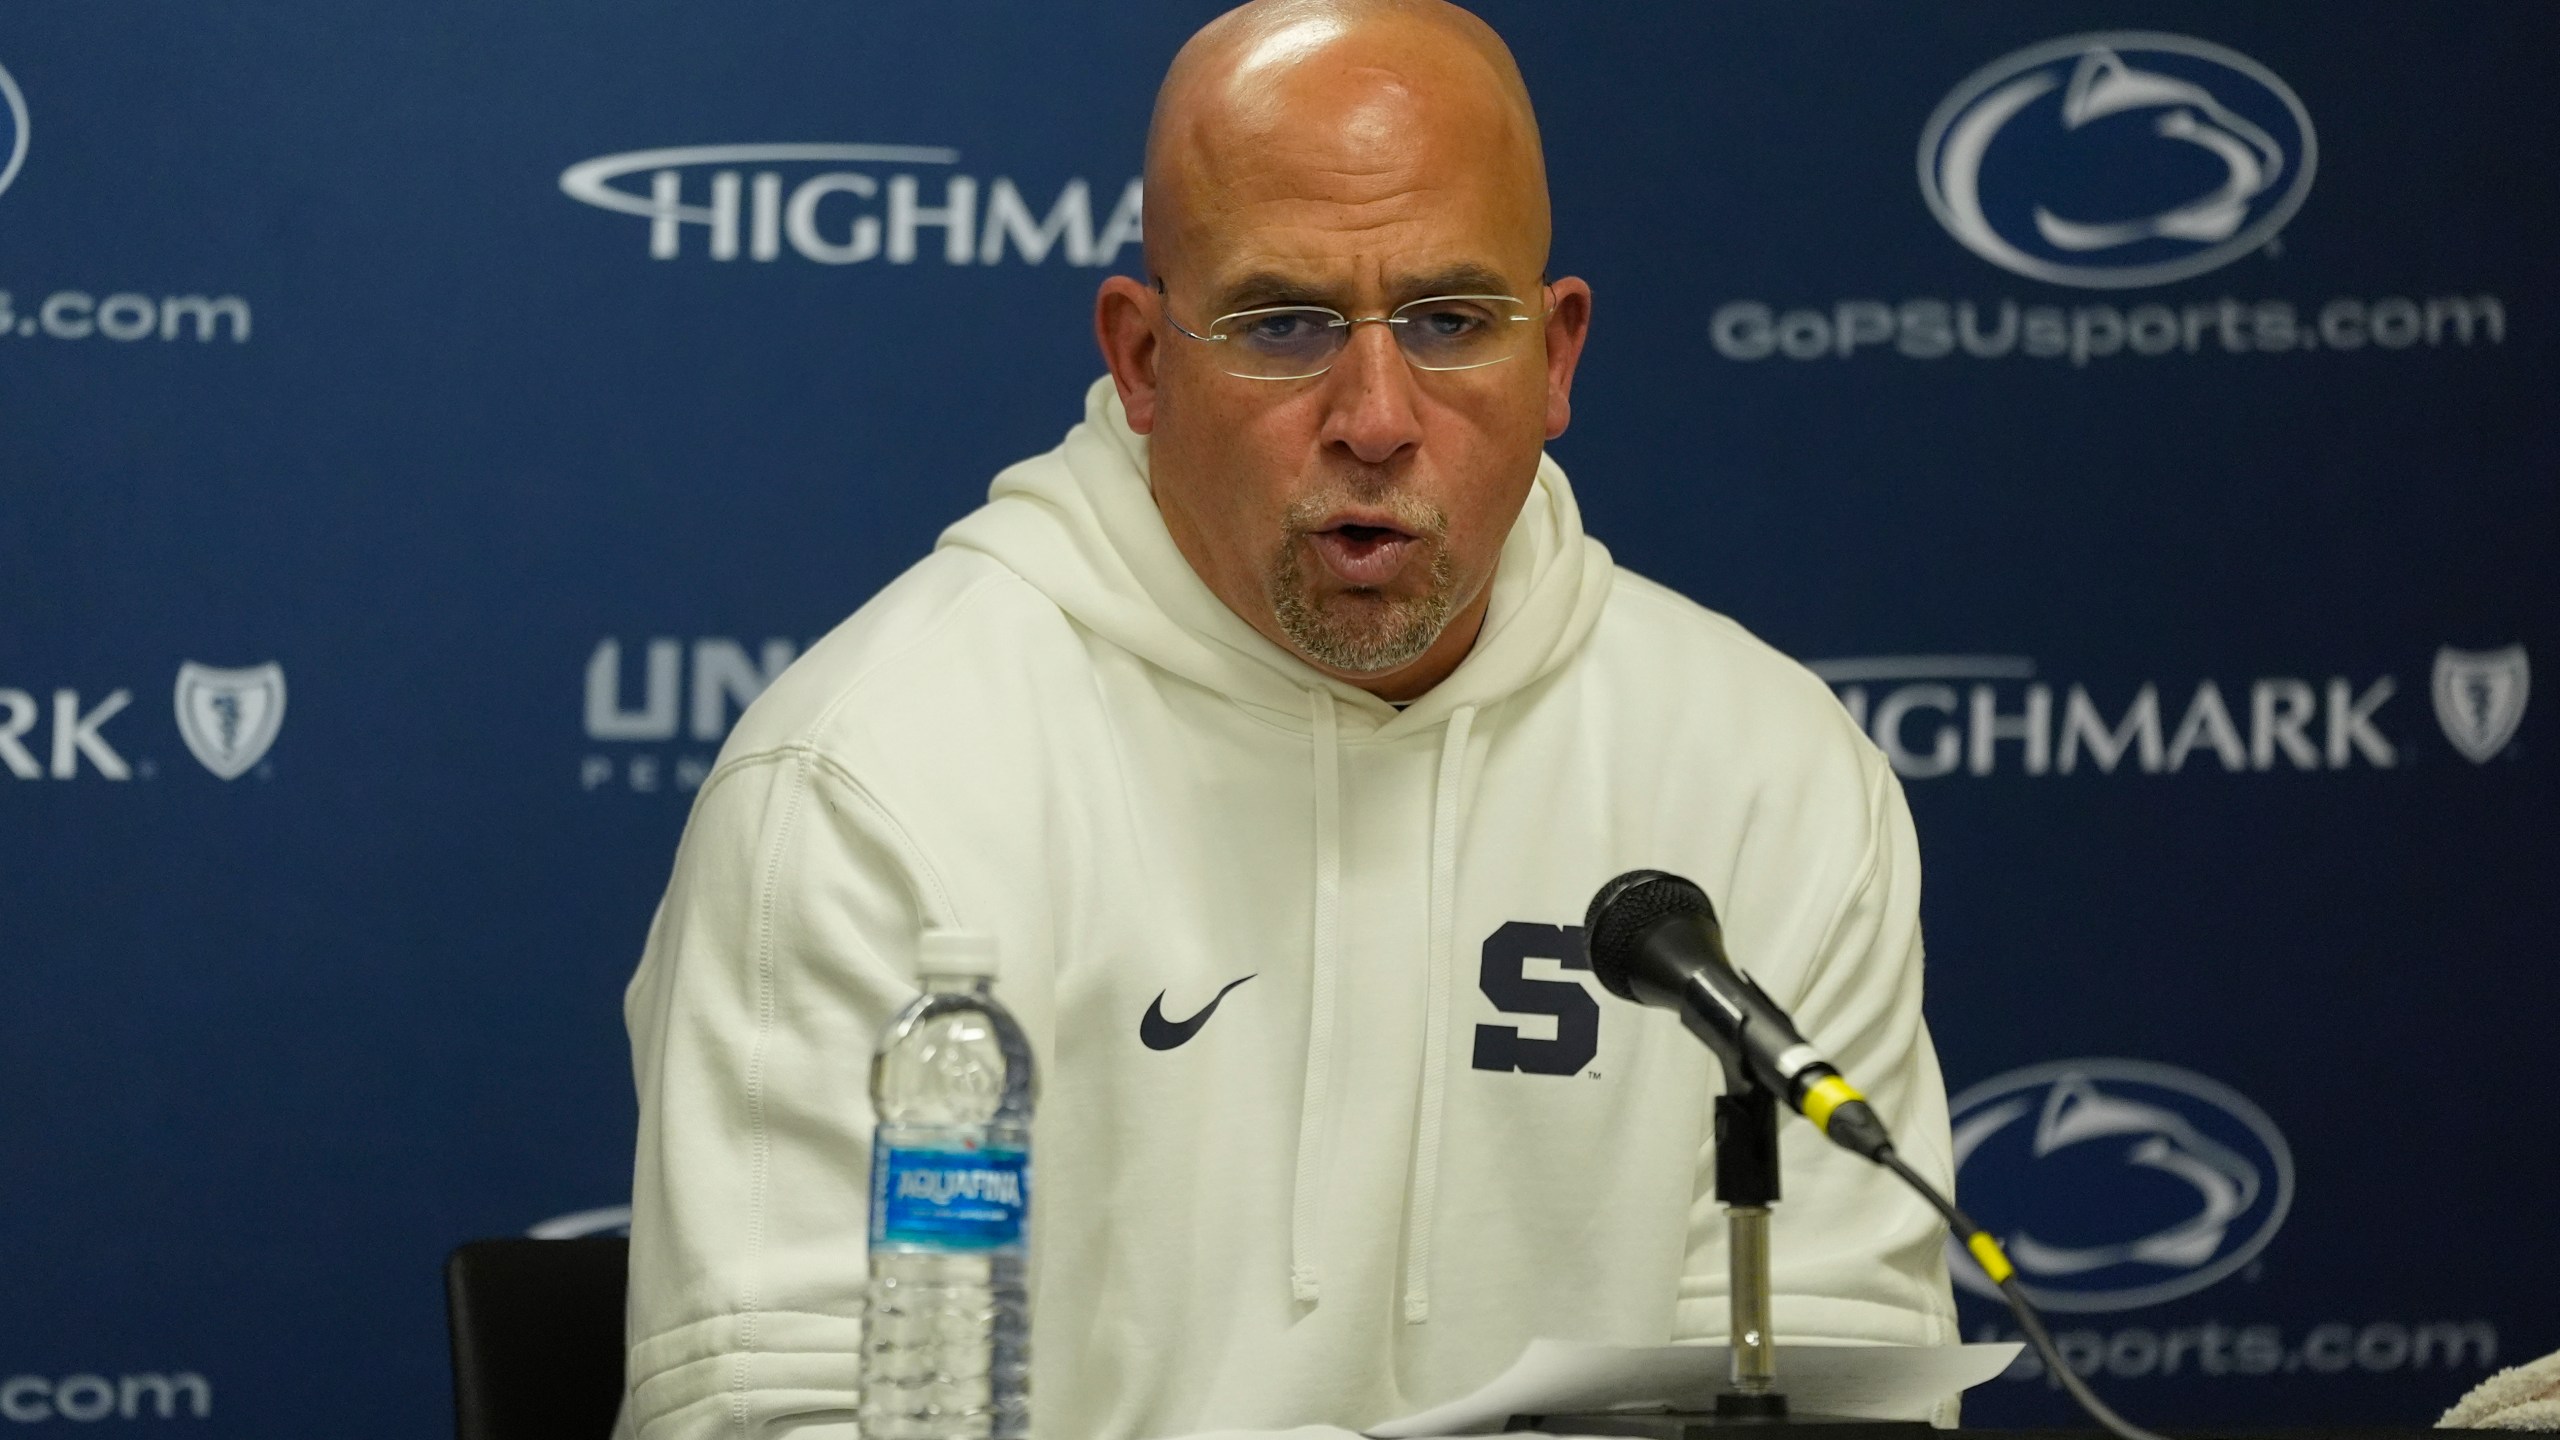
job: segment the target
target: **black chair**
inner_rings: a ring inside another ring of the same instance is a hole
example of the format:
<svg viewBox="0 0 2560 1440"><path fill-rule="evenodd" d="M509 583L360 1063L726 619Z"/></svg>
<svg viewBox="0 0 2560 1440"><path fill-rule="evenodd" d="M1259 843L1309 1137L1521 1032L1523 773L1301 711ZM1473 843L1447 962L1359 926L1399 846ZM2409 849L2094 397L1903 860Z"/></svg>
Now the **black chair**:
<svg viewBox="0 0 2560 1440"><path fill-rule="evenodd" d="M468 1242L451 1253L445 1268L458 1440L608 1440L624 1385L624 1307L629 1243L621 1237L587 1237L563 1240L508 1238Z"/></svg>

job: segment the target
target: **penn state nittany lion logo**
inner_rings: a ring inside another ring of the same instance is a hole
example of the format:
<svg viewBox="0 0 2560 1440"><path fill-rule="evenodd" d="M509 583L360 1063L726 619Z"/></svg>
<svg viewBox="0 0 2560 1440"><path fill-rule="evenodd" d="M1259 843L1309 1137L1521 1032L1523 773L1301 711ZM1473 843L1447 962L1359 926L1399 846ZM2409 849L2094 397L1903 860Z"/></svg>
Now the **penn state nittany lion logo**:
<svg viewBox="0 0 2560 1440"><path fill-rule="evenodd" d="M284 673L277 662L231 670L188 662L181 665L175 687L174 706L181 735L192 754L210 771L227 782L247 772L264 757L278 735L284 717L286 696Z"/></svg>
<svg viewBox="0 0 2560 1440"><path fill-rule="evenodd" d="M2436 653L2431 688L2435 713L2446 735L2459 752L2476 764L2485 763L2505 749L2521 723L2529 697L2530 670L2525 646L2517 643L2495 651L2473 652L2444 647Z"/></svg>
<svg viewBox="0 0 2560 1440"><path fill-rule="evenodd" d="M1943 101L1924 130L1919 154L1920 184L1931 210L1954 237L1982 257L2022 275L2066 285L2115 288L2160 284L2204 273L2264 244L2291 218L2309 192L2317 146L2308 113L2283 81L2244 55L2188 36L2114 31L2051 41L2006 56L1968 78Z"/></svg>
<svg viewBox="0 0 2560 1440"><path fill-rule="evenodd" d="M0 67L0 193L7 190L23 164L28 147L29 119L23 96L5 67Z"/></svg>
<svg viewBox="0 0 2560 1440"><path fill-rule="evenodd" d="M2153 1304L2204 1289L2244 1266L2272 1239L2291 1206L2294 1174L2289 1149L2266 1113L2224 1085L2176 1067L2136 1060L2088 1059L2029 1067L1977 1085L1952 1101L1954 1157L1964 1204L2000 1238L2031 1298L2046 1309L2070 1312L2114 1311ZM1950 1247L1951 1272L1959 1286L1989 1297L1999 1293L1960 1248Z"/></svg>

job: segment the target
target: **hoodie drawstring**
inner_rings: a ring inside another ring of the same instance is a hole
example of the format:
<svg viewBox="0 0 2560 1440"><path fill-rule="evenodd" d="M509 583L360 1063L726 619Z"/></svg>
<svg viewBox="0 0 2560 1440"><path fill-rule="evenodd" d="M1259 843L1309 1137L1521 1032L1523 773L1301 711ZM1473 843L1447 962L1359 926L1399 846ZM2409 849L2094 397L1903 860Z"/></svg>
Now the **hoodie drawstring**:
<svg viewBox="0 0 2560 1440"><path fill-rule="evenodd" d="M1328 1112L1341 896L1341 804L1338 721L1333 697L1320 687L1311 691L1315 812L1315 893L1309 1033L1292 1216L1291 1293L1295 1301L1314 1304L1320 1295L1317 1249L1318 1215L1325 1167L1317 1159L1324 1154Z"/></svg>
<svg viewBox="0 0 2560 1440"><path fill-rule="evenodd" d="M1403 1317L1408 1324L1424 1323L1429 1317L1431 1259L1447 1081L1456 897L1457 850L1463 770L1476 707L1460 706L1449 719L1435 787L1430 878L1428 948L1428 990L1421 1096L1417 1119L1416 1158L1407 1224Z"/></svg>
<svg viewBox="0 0 2560 1440"><path fill-rule="evenodd" d="M1339 719L1333 697L1322 689L1310 691L1315 819L1315 895L1309 1035L1292 1213L1291 1292L1294 1300L1312 1305L1320 1299L1319 1216L1324 1178L1339 954L1342 853ZM1467 749L1478 708L1462 705L1449 718L1434 787L1429 885L1426 1017L1413 1175L1406 1222L1403 1319L1416 1325L1429 1319L1432 1246L1448 1081L1460 805Z"/></svg>

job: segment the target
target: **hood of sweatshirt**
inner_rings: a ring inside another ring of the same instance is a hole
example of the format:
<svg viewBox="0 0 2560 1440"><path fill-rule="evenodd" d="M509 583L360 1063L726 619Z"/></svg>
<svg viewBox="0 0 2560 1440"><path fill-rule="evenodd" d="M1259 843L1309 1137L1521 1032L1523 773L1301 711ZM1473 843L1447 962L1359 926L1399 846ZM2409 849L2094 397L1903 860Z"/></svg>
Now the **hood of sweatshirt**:
<svg viewBox="0 0 2560 1440"><path fill-rule="evenodd" d="M1456 711L1492 704L1567 663L1598 621L1614 571L1607 550L1582 532L1579 510L1562 469L1542 454L1532 488L1499 556L1484 627L1469 655L1450 677L1402 710L1316 670L1251 628L1208 588L1176 547L1148 488L1148 440L1132 430L1108 377L1089 387L1084 418L1057 449L1011 466L994 479L987 505L944 531L938 546L981 550L1037 587L1080 625L1165 670L1301 727L1309 725L1311 691L1330 695L1346 728L1401 736L1445 724Z"/></svg>
<svg viewBox="0 0 2560 1440"><path fill-rule="evenodd" d="M1458 854L1469 739L1479 713L1569 662L1597 624L1612 586L1613 566L1606 549L1585 535L1567 477L1543 454L1527 498L1500 551L1484 624L1472 651L1446 680L1401 709L1311 667L1246 624L1202 581L1173 541L1149 489L1148 442L1130 428L1112 382L1106 377L1088 389L1085 417L1056 449L999 473L986 506L946 530L938 546L979 550L1026 580L1083 628L1160 668L1309 736L1314 921L1309 1030L1292 1214L1290 1292L1302 1304L1321 1300L1323 1268L1318 1207L1332 1146L1325 1130L1342 944L1342 746L1347 738L1377 743L1409 742L1442 730L1433 790L1427 926L1427 1005L1405 1226L1402 1316L1416 1325L1429 1320L1433 1232L1450 1055Z"/></svg>

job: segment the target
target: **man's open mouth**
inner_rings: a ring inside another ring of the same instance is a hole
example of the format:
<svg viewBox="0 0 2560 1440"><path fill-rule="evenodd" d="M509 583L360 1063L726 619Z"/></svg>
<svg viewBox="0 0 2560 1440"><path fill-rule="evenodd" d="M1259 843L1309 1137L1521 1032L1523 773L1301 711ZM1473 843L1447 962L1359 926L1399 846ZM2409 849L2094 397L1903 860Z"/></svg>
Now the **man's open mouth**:
<svg viewBox="0 0 2560 1440"><path fill-rule="evenodd" d="M1391 525L1365 517L1344 521L1311 533L1307 539L1337 579L1356 588L1376 588L1395 580L1420 547L1417 535Z"/></svg>

